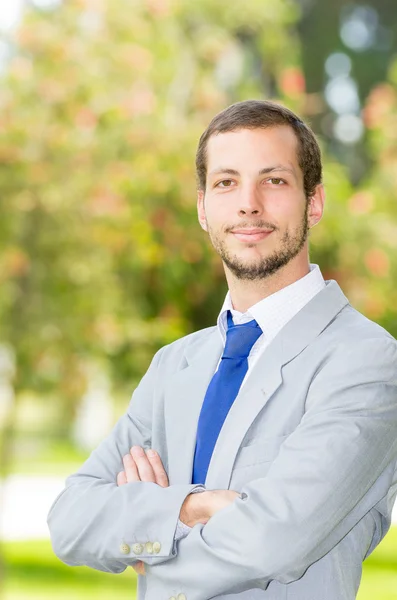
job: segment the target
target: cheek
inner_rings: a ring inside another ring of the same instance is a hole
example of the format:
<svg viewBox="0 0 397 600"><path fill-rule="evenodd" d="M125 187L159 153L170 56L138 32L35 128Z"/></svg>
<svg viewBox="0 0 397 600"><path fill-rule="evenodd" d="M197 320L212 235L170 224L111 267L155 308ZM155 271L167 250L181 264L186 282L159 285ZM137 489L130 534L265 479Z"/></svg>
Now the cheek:
<svg viewBox="0 0 397 600"><path fill-rule="evenodd" d="M205 208L205 215L207 220L209 224L214 226L221 225L225 221L226 217L226 212L223 206L219 204L217 205L211 202L207 202Z"/></svg>
<svg viewBox="0 0 397 600"><path fill-rule="evenodd" d="M213 197L209 196L206 198L205 209L207 219L220 223L229 223L232 218L236 215L237 208L236 204L237 200L235 195L231 193Z"/></svg>
<svg viewBox="0 0 397 600"><path fill-rule="evenodd" d="M274 200L269 207L269 211L280 223L284 223L285 226L293 225L295 223L299 223L302 221L305 211L303 202L300 202L296 195L291 198L286 197L280 198L274 198Z"/></svg>

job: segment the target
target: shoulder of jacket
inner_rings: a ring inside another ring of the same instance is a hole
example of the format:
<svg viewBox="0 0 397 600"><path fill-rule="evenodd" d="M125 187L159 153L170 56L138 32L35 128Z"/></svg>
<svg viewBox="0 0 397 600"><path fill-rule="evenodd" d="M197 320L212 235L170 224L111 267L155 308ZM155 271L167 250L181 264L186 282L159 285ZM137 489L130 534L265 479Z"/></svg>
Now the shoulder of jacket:
<svg viewBox="0 0 397 600"><path fill-rule="evenodd" d="M362 362L362 367L378 362L396 363L397 355L397 340L392 334L379 324L367 317L348 303L322 333L314 344L316 353L321 349L322 361L332 360L334 362L349 362L351 357L359 357Z"/></svg>
<svg viewBox="0 0 397 600"><path fill-rule="evenodd" d="M391 342L391 345L397 344L396 338L385 328L378 323L370 319L354 307L349 303L337 316L337 323L341 333L341 337L351 341L353 343L370 339L382 339L386 342Z"/></svg>
<svg viewBox="0 0 397 600"><path fill-rule="evenodd" d="M184 355L187 348L190 347L198 346L206 341L210 337L214 335L220 335L217 331L217 326L211 326L186 335L161 348L158 353L160 360L172 360Z"/></svg>

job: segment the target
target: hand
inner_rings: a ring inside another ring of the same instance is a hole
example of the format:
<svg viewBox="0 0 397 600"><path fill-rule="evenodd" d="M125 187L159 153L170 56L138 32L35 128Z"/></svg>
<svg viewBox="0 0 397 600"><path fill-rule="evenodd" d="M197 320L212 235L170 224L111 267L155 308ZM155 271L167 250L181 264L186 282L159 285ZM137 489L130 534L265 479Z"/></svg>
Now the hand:
<svg viewBox="0 0 397 600"><path fill-rule="evenodd" d="M118 486L124 485L131 482L142 481L153 482L163 487L169 487L168 477L164 469L160 456L154 451L154 455L146 454L140 446L133 446L128 454L123 457L123 462L125 470L118 473L117 478L117 482ZM138 561L132 568L139 574L146 575L143 561Z"/></svg>
<svg viewBox="0 0 397 600"><path fill-rule="evenodd" d="M203 492L190 494L186 497L181 509L179 518L185 524L192 527L198 523L202 523L206 524L210 518L220 510L233 502L240 494L232 490L211 490Z"/></svg>
<svg viewBox="0 0 397 600"><path fill-rule="evenodd" d="M133 446L128 454L123 457L123 462L125 470L118 473L117 478L117 483L119 486L127 483L139 481L150 482L156 483L162 487L168 487L169 483L167 474L164 469L161 459L157 452L149 449L147 455L141 446ZM154 456L150 456L150 452L154 452Z"/></svg>

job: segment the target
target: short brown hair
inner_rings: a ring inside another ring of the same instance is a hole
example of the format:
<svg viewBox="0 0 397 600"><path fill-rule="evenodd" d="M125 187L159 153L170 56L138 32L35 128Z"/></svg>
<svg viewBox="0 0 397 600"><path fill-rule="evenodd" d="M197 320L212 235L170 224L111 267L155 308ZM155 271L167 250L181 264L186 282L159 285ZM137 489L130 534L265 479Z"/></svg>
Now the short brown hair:
<svg viewBox="0 0 397 600"><path fill-rule="evenodd" d="M233 104L216 115L203 133L200 138L196 155L196 166L197 182L199 190L205 190L207 173L207 143L211 135L243 129L265 128L286 125L290 126L294 131L298 141L298 160L303 176L305 194L308 199L314 194L315 187L322 182L322 173L321 152L313 131L298 117L289 109L273 102L258 100L248 100Z"/></svg>

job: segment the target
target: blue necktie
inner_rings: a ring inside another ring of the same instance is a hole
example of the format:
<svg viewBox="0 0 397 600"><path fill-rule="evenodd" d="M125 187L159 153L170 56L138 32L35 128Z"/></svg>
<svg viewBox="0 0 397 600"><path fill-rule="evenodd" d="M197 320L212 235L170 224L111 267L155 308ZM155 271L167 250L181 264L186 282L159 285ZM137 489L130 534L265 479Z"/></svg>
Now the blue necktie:
<svg viewBox="0 0 397 600"><path fill-rule="evenodd" d="M228 327L225 347L219 367L208 386L199 417L195 452L193 467L192 483L205 483L208 468L215 444L225 419L238 393L248 368L248 356L252 347L262 333L261 329L255 320L241 325L234 325L230 310L227 314Z"/></svg>

